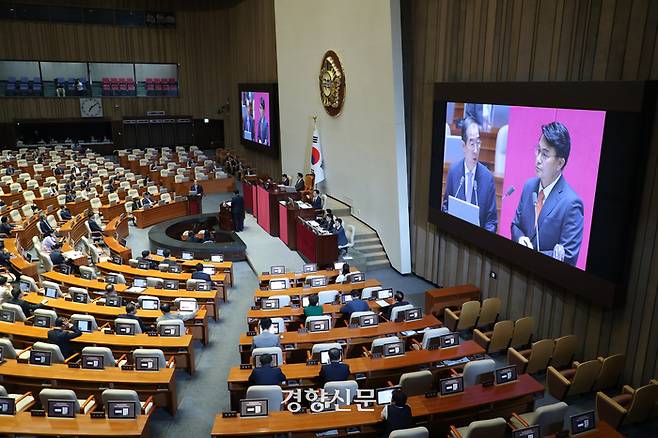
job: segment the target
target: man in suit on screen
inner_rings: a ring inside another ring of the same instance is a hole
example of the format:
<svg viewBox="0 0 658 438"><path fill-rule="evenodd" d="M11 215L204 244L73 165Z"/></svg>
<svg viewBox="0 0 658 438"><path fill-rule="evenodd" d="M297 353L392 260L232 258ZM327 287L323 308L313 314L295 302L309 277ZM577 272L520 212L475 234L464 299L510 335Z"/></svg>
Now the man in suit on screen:
<svg viewBox="0 0 658 438"><path fill-rule="evenodd" d="M260 117L257 130L257 139L258 143L265 144L269 144L268 140L269 134L269 123L265 116L265 100L261 96L259 104L259 113Z"/></svg>
<svg viewBox="0 0 658 438"><path fill-rule="evenodd" d="M584 221L584 209L582 200L567 183L562 173L569 157L571 144L569 132L565 126L557 121L541 126L542 133L536 150L535 169L537 176L530 179L525 183L511 228L512 239L523 245L571 265L576 265L582 241Z"/></svg>
<svg viewBox="0 0 658 438"><path fill-rule="evenodd" d="M490 232L496 232L498 219L497 212L495 187L493 175L483 164L479 163L479 155L481 144L479 126L472 118L466 118L462 124L462 145L464 153L464 159L453 163L448 172L446 180L446 187L442 207L443 212L448 212L448 197L452 196L470 203L479 206L479 218L480 226Z"/></svg>

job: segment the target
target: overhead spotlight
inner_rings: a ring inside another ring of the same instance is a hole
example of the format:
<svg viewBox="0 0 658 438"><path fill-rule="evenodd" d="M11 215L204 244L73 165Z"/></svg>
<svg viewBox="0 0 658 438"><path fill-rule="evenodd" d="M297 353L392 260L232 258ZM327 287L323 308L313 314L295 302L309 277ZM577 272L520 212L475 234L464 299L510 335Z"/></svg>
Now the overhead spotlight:
<svg viewBox="0 0 658 438"><path fill-rule="evenodd" d="M208 118L204 118L203 121L206 125L207 124L209 123L209 119Z"/></svg>

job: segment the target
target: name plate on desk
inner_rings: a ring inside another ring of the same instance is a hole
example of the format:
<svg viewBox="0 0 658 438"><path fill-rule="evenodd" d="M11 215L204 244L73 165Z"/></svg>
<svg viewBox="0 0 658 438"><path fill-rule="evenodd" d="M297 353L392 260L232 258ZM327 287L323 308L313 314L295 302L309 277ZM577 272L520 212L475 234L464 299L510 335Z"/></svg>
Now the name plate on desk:
<svg viewBox="0 0 658 438"><path fill-rule="evenodd" d="M31 416L36 417L45 417L46 415L46 414L45 410L41 409L34 409L30 411Z"/></svg>
<svg viewBox="0 0 658 438"><path fill-rule="evenodd" d="M123 370L130 371L134 370L134 365L133 365L125 364L127 365L122 365L121 368Z"/></svg>
<svg viewBox="0 0 658 438"><path fill-rule="evenodd" d="M260 310L260 307L258 306L251 306L251 310Z"/></svg>
<svg viewBox="0 0 658 438"><path fill-rule="evenodd" d="M238 413L235 411L230 411L226 412L222 412L222 418L236 418Z"/></svg>
<svg viewBox="0 0 658 438"><path fill-rule="evenodd" d="M158 333L155 331L148 331L147 334L149 336L158 336Z"/></svg>
<svg viewBox="0 0 658 438"><path fill-rule="evenodd" d="M311 366L318 365L318 360L312 359L308 360L307 360L306 364L307 366Z"/></svg>
<svg viewBox="0 0 658 438"><path fill-rule="evenodd" d="M71 362L68 363L68 368L80 368L80 364L76 362L77 363Z"/></svg>
<svg viewBox="0 0 658 438"><path fill-rule="evenodd" d="M285 344L283 347L284 350L294 350L295 348L295 344Z"/></svg>
<svg viewBox="0 0 658 438"><path fill-rule="evenodd" d="M256 336L256 331L247 331L246 335L249 336Z"/></svg>
<svg viewBox="0 0 658 438"><path fill-rule="evenodd" d="M297 333L301 335L302 334L306 334L308 333L308 329L306 328L301 328L299 329L298 329Z"/></svg>
<svg viewBox="0 0 658 438"><path fill-rule="evenodd" d="M427 398L434 398L438 396L438 392L436 391L429 391L424 393L426 399Z"/></svg>
<svg viewBox="0 0 658 438"><path fill-rule="evenodd" d="M91 412L91 418L94 419L104 419L106 416L104 411L93 411L95 412Z"/></svg>
<svg viewBox="0 0 658 438"><path fill-rule="evenodd" d="M240 364L240 370L249 370L253 368L251 364Z"/></svg>

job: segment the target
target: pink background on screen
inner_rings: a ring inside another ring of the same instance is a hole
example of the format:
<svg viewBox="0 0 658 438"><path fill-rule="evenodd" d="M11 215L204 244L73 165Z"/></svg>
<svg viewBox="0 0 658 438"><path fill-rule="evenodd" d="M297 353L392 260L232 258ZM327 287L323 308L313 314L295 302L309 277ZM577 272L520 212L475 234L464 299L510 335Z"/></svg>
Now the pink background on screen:
<svg viewBox="0 0 658 438"><path fill-rule="evenodd" d="M270 233L270 216L269 197L269 193L262 186L258 186L257 190L258 206L258 218L257 222L266 232Z"/></svg>
<svg viewBox="0 0 658 438"><path fill-rule="evenodd" d="M260 120L261 118L259 114L260 110L260 100L261 96L264 100L265 106L264 116L268 124L267 146L271 144L271 125L270 112L269 97L269 93L265 92L254 92L254 122L255 124L253 141L257 141L257 137L256 133L260 124Z"/></svg>
<svg viewBox="0 0 658 438"><path fill-rule="evenodd" d="M590 234L592 214L596 188L601 147L605 118L605 111L596 111L522 107L510 107L508 138L507 142L503 192L513 185L516 192L503 200L498 234L508 238L512 237L510 228L526 181L536 176L535 169L535 151L541 135L541 125L555 121L559 121L567 127L571 140L571 149L569 158L562 175L571 187L580 197L584 205L584 225L582 245L576 266L584 271L586 267L588 244Z"/></svg>

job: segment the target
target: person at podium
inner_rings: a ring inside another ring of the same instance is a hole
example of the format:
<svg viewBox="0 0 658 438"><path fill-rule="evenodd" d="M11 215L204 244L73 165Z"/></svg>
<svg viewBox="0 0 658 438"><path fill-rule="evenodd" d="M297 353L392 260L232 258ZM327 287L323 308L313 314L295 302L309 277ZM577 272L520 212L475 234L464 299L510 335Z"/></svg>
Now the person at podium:
<svg viewBox="0 0 658 438"><path fill-rule="evenodd" d="M196 179L195 179L191 187L190 188L190 192L194 194L202 197L204 193L204 191L203 186L200 185Z"/></svg>
<svg viewBox="0 0 658 438"><path fill-rule="evenodd" d="M497 214L495 182L493 176L486 166L479 162L479 154L481 149L480 128L476 121L471 118L467 118L463 120L461 134L464 159L456 162L451 165L446 178L446 187L441 211L448 212L449 197L451 196L479 207L479 226L495 234L498 222Z"/></svg>
<svg viewBox="0 0 658 438"><path fill-rule="evenodd" d="M312 206L315 209L322 209L322 197L321 199L319 190L315 189L313 193Z"/></svg>

